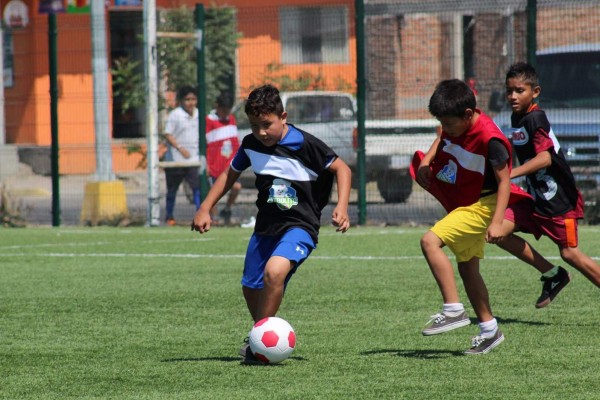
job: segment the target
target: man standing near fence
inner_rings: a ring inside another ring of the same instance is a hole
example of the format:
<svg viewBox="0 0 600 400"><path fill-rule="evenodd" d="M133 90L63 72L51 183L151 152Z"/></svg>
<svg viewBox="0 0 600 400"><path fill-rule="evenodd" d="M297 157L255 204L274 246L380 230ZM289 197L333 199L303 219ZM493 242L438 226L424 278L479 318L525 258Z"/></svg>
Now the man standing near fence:
<svg viewBox="0 0 600 400"><path fill-rule="evenodd" d="M178 89L176 98L178 105L168 116L165 128L165 136L168 146L164 161L172 161L175 165L165 168L167 190L166 203L166 223L172 226L177 224L174 218L174 208L178 189L184 179L192 190L194 203L197 210L200 206L199 151L199 124L197 104L198 100L195 88L186 85Z"/></svg>

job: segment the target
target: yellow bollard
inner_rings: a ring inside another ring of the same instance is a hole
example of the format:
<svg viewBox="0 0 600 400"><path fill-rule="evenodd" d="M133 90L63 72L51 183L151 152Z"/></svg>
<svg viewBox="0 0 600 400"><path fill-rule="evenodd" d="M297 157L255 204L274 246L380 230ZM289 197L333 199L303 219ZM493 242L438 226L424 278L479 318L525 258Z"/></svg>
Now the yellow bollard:
<svg viewBox="0 0 600 400"><path fill-rule="evenodd" d="M80 220L82 224L95 226L100 223L109 224L118 224L122 219L127 219L129 214L127 204L125 189L123 182L119 181L106 181L102 182L90 182L86 183Z"/></svg>

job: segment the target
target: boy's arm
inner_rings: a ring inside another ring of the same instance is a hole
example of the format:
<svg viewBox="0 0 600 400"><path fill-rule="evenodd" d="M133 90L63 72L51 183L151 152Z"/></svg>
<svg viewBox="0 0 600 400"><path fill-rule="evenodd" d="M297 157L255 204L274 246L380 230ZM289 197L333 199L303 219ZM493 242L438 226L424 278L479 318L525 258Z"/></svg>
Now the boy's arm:
<svg viewBox="0 0 600 400"><path fill-rule="evenodd" d="M496 207L490 224L486 232L486 241L489 243L497 243L503 236L502 224L504 217L506 208L509 200L511 187L510 175L510 171L506 162L501 165L494 168L494 172L498 185Z"/></svg>
<svg viewBox="0 0 600 400"><path fill-rule="evenodd" d="M344 161L338 158L329 166L328 170L334 174L335 174L337 182L338 202L332 213L332 223L337 227L336 231L346 232L350 226L350 222L348 214L348 207L351 184L351 170Z"/></svg>
<svg viewBox="0 0 600 400"><path fill-rule="evenodd" d="M224 195L228 192L239 177L241 173L234 170L229 166L216 180L195 215L190 228L200 233L204 233L210 230L211 220L209 212Z"/></svg>
<svg viewBox="0 0 600 400"><path fill-rule="evenodd" d="M419 167L415 178L418 184L426 189L430 185L431 171L429 167L431 162L435 156L441 140L439 135L433 142L430 148L423 158Z"/></svg>
<svg viewBox="0 0 600 400"><path fill-rule="evenodd" d="M552 161L551 160L550 150L537 153L535 157L527 161L523 164L513 169L510 174L510 177L513 178L524 176L536 173L539 170L550 166Z"/></svg>

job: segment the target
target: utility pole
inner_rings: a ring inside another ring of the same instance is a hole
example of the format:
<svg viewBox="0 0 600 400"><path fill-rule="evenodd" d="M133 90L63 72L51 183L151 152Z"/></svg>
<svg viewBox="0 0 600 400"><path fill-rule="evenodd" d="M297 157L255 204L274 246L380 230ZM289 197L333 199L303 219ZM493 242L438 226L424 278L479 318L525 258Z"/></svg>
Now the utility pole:
<svg viewBox="0 0 600 400"><path fill-rule="evenodd" d="M115 179L112 168L112 161L111 140L109 130L109 118L110 112L109 108L108 79L108 65L107 58L105 8L103 1L91 1L91 10L92 58L93 83L94 95L94 119L96 151L96 181L111 181Z"/></svg>
<svg viewBox="0 0 600 400"><path fill-rule="evenodd" d="M157 69L156 13L156 7L155 0L145 0L143 3L144 49L144 73L146 85L146 122L147 154L148 182L148 202L147 225L152 226L158 226L160 223L160 196L159 183L158 146L158 98L157 90L158 86Z"/></svg>

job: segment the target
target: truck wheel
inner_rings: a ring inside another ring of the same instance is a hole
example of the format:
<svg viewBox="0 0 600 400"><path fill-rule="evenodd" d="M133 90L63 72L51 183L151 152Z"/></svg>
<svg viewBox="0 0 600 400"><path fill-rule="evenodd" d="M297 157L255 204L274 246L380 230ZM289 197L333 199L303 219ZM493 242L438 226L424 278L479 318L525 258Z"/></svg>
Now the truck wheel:
<svg viewBox="0 0 600 400"><path fill-rule="evenodd" d="M377 181L377 187L381 196L386 203L401 203L406 201L412 192L412 179L408 173L403 171L391 170L383 173L381 177Z"/></svg>

